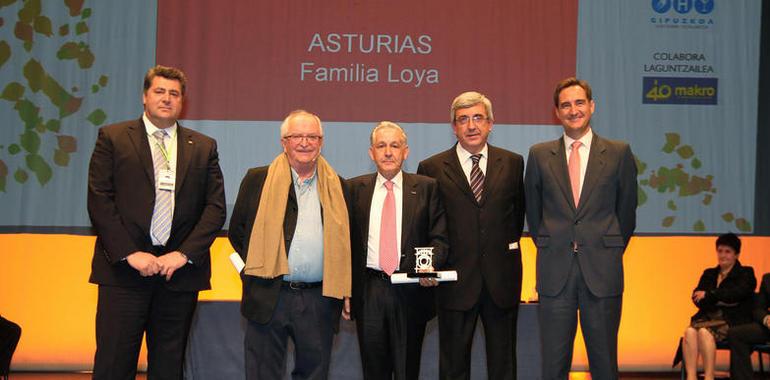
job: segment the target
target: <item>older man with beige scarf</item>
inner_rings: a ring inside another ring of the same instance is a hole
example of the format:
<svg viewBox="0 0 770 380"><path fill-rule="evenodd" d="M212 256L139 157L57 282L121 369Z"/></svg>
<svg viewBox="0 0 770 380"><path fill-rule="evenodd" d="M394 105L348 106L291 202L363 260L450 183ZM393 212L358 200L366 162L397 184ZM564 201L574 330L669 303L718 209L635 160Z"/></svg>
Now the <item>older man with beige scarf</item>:
<svg viewBox="0 0 770 380"><path fill-rule="evenodd" d="M295 379L327 379L334 332L338 324L343 298L351 295L351 272L348 216L341 178L320 154L323 143L323 130L319 117L302 109L290 113L281 125L281 141L284 151L268 166L250 169L242 181L229 226L229 239L246 264L242 274L243 290L241 311L248 322L245 339L245 366L247 379L279 379L284 377L287 341L291 337L296 348L295 366L291 376Z"/></svg>

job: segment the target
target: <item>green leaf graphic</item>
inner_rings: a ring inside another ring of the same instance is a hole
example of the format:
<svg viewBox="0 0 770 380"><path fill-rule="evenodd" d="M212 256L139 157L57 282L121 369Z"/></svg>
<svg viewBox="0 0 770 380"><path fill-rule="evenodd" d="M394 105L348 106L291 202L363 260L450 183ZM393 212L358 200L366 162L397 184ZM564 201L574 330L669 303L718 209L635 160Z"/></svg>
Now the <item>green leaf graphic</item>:
<svg viewBox="0 0 770 380"><path fill-rule="evenodd" d="M676 147L680 144L680 137L678 133L666 133L665 138L666 136L666 143L662 149L665 153L669 153L673 152Z"/></svg>
<svg viewBox="0 0 770 380"><path fill-rule="evenodd" d="M698 220L693 226L693 230L697 232L701 232L705 231L705 226L702 220Z"/></svg>
<svg viewBox="0 0 770 380"><path fill-rule="evenodd" d="M103 110L101 109L97 109L87 116L87 120L90 122L95 126L99 126L103 124L107 116Z"/></svg>
<svg viewBox="0 0 770 380"><path fill-rule="evenodd" d="M34 29L36 33L42 34L48 37L53 36L52 25L51 20L45 16L37 16L34 21Z"/></svg>
<svg viewBox="0 0 770 380"><path fill-rule="evenodd" d="M16 102L21 99L24 94L25 90L24 86L23 86L17 82L12 82L7 84L2 93L1 98L9 101Z"/></svg>
<svg viewBox="0 0 770 380"><path fill-rule="evenodd" d="M735 219L733 214L729 212L722 214L722 220L729 223L733 221Z"/></svg>
<svg viewBox="0 0 770 380"><path fill-rule="evenodd" d="M676 216L668 216L663 219L661 224L662 226L667 228L672 226L676 218L674 217Z"/></svg>
<svg viewBox="0 0 770 380"><path fill-rule="evenodd" d="M26 151L30 153L36 154L38 152L40 145L40 139L39 135L35 132L31 130L26 130L20 137L20 144L22 148Z"/></svg>
<svg viewBox="0 0 770 380"><path fill-rule="evenodd" d="M44 185L49 182L51 178L53 173L51 168L41 156L36 154L30 154L26 156L26 162L27 166L36 176L40 185Z"/></svg>
<svg viewBox="0 0 770 380"><path fill-rule="evenodd" d="M19 183L23 184L28 180L28 176L27 172L20 168L19 167L14 174L14 179Z"/></svg>

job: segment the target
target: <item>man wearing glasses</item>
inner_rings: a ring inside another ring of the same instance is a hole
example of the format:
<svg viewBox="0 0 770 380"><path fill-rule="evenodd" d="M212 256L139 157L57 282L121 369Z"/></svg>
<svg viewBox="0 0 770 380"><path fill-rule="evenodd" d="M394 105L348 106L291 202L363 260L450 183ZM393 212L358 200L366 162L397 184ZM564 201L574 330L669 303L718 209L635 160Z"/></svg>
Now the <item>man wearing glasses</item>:
<svg viewBox="0 0 770 380"><path fill-rule="evenodd" d="M493 114L491 101L479 92L465 92L453 100L450 113L453 130L458 142L455 146L420 162L417 173L437 179L446 210L450 250L446 268L458 271L458 281L443 283L438 287L438 313L440 344L440 379L469 379L472 338L477 320L480 315L485 331L488 378L493 379L516 379L516 321L521 289L522 264L519 243L524 221L523 159L520 155L488 144L487 140L493 128Z"/></svg>
<svg viewBox="0 0 770 380"><path fill-rule="evenodd" d="M230 242L246 263L242 274L243 288L241 312L248 321L245 339L245 370L247 379L284 379L286 349L289 337L294 341L296 357L292 377L298 379L326 379L328 372L333 338L342 309L342 299L351 295L351 270L348 215L341 178L320 154L323 143L323 130L319 117L302 109L289 113L281 126L281 142L284 152L277 156L269 166L250 169L242 181L229 227Z"/></svg>

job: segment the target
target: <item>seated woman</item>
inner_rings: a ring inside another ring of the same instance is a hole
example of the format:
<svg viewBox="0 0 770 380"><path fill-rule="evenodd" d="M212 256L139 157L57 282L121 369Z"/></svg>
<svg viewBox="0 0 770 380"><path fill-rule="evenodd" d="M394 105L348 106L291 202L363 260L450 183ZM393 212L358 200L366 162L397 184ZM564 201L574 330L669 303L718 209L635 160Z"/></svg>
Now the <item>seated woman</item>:
<svg viewBox="0 0 770 380"><path fill-rule="evenodd" d="M688 380L695 380L697 376L697 358L699 353L703 363L705 380L713 380L717 342L725 342L729 327L751 321L752 296L756 285L756 279L752 267L741 265L738 259L741 246L740 239L734 234L728 233L719 236L716 242L718 265L704 271L692 295L692 299L699 310L691 319L691 324L684 332L683 353Z"/></svg>

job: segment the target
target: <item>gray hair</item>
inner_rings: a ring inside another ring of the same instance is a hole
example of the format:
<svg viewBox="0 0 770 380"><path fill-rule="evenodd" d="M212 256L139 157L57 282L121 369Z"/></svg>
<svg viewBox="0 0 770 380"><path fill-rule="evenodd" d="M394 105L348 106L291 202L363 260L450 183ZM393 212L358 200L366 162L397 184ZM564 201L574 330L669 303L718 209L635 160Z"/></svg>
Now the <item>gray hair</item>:
<svg viewBox="0 0 770 380"><path fill-rule="evenodd" d="M288 126L290 121L294 118L298 116L304 115L313 117L318 125L320 130L321 136L323 136L323 129L322 124L320 119L317 115L305 110L301 109L297 109L289 113L283 121L280 127L280 137L283 138L287 136L288 132Z"/></svg>
<svg viewBox="0 0 770 380"><path fill-rule="evenodd" d="M408 146L407 135L399 125L393 122L387 121L380 121L375 127L372 131L370 137L370 143L373 147L374 144L375 134L379 131L383 129L392 129L397 130L401 134L403 141L404 145Z"/></svg>
<svg viewBox="0 0 770 380"><path fill-rule="evenodd" d="M450 122L454 124L456 110L473 107L479 104L483 104L487 114L486 116L492 121L494 121L494 119L491 101L484 95L475 91L469 91L461 94L453 100L450 112Z"/></svg>

